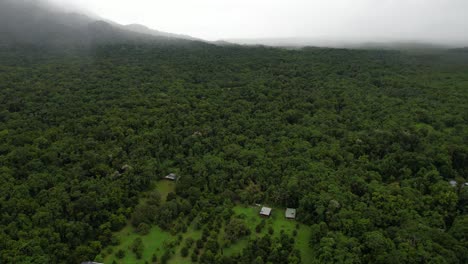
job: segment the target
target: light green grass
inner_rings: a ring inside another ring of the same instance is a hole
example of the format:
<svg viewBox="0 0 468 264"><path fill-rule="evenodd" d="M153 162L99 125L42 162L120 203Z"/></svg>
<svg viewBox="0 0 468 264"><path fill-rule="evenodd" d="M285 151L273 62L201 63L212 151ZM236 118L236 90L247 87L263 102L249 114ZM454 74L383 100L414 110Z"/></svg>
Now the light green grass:
<svg viewBox="0 0 468 264"><path fill-rule="evenodd" d="M176 241L178 235L172 235L156 226L153 226L148 234L143 236L135 232L135 230L129 222L123 229L115 234L121 243L117 246L111 246L112 250L111 254L106 253L109 247L104 249L101 254L107 257L102 259L104 263L109 264L115 260L118 263L135 263L137 264L146 262L151 263L151 259L153 254L157 255L158 263L166 250L165 244ZM284 209L277 208L273 208L272 215L268 218L264 218L259 215L260 208L253 206L245 206L237 205L233 209L236 216L242 216L245 220L247 225L251 231L251 236L242 239L234 243L223 249L223 253L228 256L241 253L246 246L250 238L258 237L266 235L270 226L274 229L273 237L278 237L282 229L287 235L292 235L297 223L295 220L289 220L284 217ZM301 253L302 263L314 263L314 256L312 250L308 245L311 233L310 227L299 223L299 227L295 241L295 246ZM182 242L171 249L174 253L169 261L170 264L179 264L191 263L190 255L184 259L180 252L185 243L185 240L190 237L195 240L201 238L201 230L196 230L191 224L186 233L180 234L182 237ZM175 182L167 181L160 181L156 183L155 188L161 194L162 204L166 201L167 194L175 191ZM131 251L130 247L135 238L141 237L144 245L144 251L141 259L137 259L135 254ZM255 228L262 220L266 220L266 224L260 233L256 233ZM118 259L114 254L121 249L126 252L124 259ZM218 237L221 240L224 234L220 233ZM139 203L144 203L146 199L142 198Z"/></svg>
<svg viewBox="0 0 468 264"><path fill-rule="evenodd" d="M175 182L166 180L163 180L156 183L156 190L160 193L162 200L161 200L163 204L165 202L168 194L175 191Z"/></svg>
<svg viewBox="0 0 468 264"><path fill-rule="evenodd" d="M163 231L158 227L153 227L148 235L142 236L136 233L130 225L128 225L116 235L121 241L120 245L112 248L114 253L104 258L104 263L112 263L115 259L119 263L143 263L147 260L150 261L153 253L154 253L160 258L164 251L164 242L174 239L169 233ZM135 254L129 249L133 241L136 237L141 237L144 245L144 250L142 259L138 260ZM119 259L115 257L115 253L121 249L127 253L123 259Z"/></svg>
<svg viewBox="0 0 468 264"><path fill-rule="evenodd" d="M248 207L239 205L232 208L237 216L244 215L246 223L251 230L251 237L259 237L264 235L267 233L270 226L274 229L273 237L278 237L282 229L287 234L292 236L293 232L296 228L297 221L288 219L285 218L284 214L285 208L273 208L272 214L269 218L263 218L259 214L260 208L254 206ZM308 244L311 235L311 231L310 227L299 223L299 227L295 241L295 246L301 253L302 263L314 263L314 254ZM247 245L249 238L243 238L230 246L224 250L224 254L229 255L240 253ZM256 233L255 228L263 219L265 219L266 224L260 233Z"/></svg>
<svg viewBox="0 0 468 264"><path fill-rule="evenodd" d="M192 263L190 257L190 253L188 257L184 258L182 257L180 252L182 248L184 245L186 239L190 237L191 238L195 240L200 239L201 237L201 231L198 231L194 230L193 226L191 226L186 233L183 234L183 238L182 242L179 246L175 248L175 253L171 258L168 263L170 264L174 263L175 264L183 264L188 263L186 264ZM194 247L193 245L192 248Z"/></svg>
<svg viewBox="0 0 468 264"><path fill-rule="evenodd" d="M176 236L173 236L168 232L161 230L158 226L153 226L148 234L143 236L137 233L130 223L126 223L128 224L121 230L114 235L119 239L120 243L118 246L111 246L113 252L111 254L107 254L108 248L104 249L101 255L105 255L107 256L103 259L104 263L111 263L115 260L118 263L145 263L145 261L151 262L152 255L155 254L160 258L164 252L164 244L176 240ZM157 182L155 188L161 194L162 202L164 204L168 193L175 191L175 182L165 181L166 180ZM137 259L135 254L131 251L130 247L135 238L141 237L144 245L144 250L141 260ZM126 253L124 259L118 259L114 254L121 249ZM140 199L140 203L144 203L147 200L144 198Z"/></svg>

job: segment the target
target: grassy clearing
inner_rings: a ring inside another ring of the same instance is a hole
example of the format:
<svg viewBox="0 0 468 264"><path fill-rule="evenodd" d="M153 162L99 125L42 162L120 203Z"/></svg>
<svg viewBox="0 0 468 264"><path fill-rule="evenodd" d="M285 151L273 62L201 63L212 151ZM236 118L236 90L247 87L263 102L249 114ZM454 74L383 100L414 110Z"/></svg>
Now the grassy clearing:
<svg viewBox="0 0 468 264"><path fill-rule="evenodd" d="M197 241L201 236L201 231L196 229L192 226L189 227L186 233L175 235L163 230L156 226L153 226L148 234L143 236L135 232L135 230L129 222L127 226L115 234L121 243L117 246L112 246L104 249L101 255L106 257L100 259L105 263L113 263L114 259L117 263L135 263L137 264L146 262L151 263L152 255L155 254L160 262L161 257L167 249L167 244L177 240L179 236L182 236L182 242L178 245L172 248L173 253L168 263L179 263L183 264L187 263L191 263L190 257L183 258L180 253L185 241L189 237ZM233 208L234 214L245 219L246 223L251 230L251 237L258 237L267 234L270 227L274 230L273 236L279 236L282 229L287 234L292 235L298 223L297 235L295 238L295 247L300 250L303 263L314 263L314 257L308 244L311 232L310 227L300 224L293 220L289 220L284 217L284 209L274 208L273 209L271 218L264 218L259 215L259 207L238 205ZM223 249L223 253L227 256L240 253L247 245L249 238L244 238ZM162 202L164 203L168 193L173 192L175 188L175 183L170 181L158 181L155 187L161 194ZM130 247L135 238L141 237L144 245L144 251L141 259L137 259L135 254L131 251ZM255 228L262 220L266 220L266 224L260 233L256 232ZM125 257L119 260L114 254L119 250L125 251ZM221 240L224 234L218 234ZM144 197L140 202L145 202Z"/></svg>
<svg viewBox="0 0 468 264"><path fill-rule="evenodd" d="M234 211L236 215L243 216L247 224L251 229L252 236L257 236L257 237L265 235L268 231L269 227L273 228L274 232L273 236L279 236L282 229L287 235L292 235L298 224L297 236L295 238L295 246L301 253L302 263L314 263L314 256L312 251L308 244L311 233L310 227L296 222L298 221L286 219L284 215L284 208L273 208L272 215L268 218L263 218L259 215L260 208L255 206L248 207L239 205L234 207ZM238 253L247 246L248 238L244 238L231 245L230 247L224 250L224 254L230 255ZM265 219L266 224L260 233L256 233L255 228L263 219Z"/></svg>
<svg viewBox="0 0 468 264"><path fill-rule="evenodd" d="M106 256L102 259L104 263L113 263L114 259L118 263L133 263L138 264L147 262L152 263L151 259L154 253L157 257L159 263L161 258L161 257L167 249L166 245L173 241L177 240L179 235L173 235L168 232L163 230L157 226L153 226L148 234L143 236L137 233L129 222L122 230L115 234L121 243L117 246L112 246L107 248L102 251L101 255ZM190 257L183 258L180 253L181 249L184 245L184 241L189 237L195 240L201 238L201 231L195 230L193 226L190 226L186 233L180 234L182 237L182 241L178 246L171 248L174 253L168 263L170 264L175 263L179 264L191 263ZM163 180L156 183L155 189L161 194L161 200L163 204L166 200L167 194L175 191L175 182ZM141 237L144 245L144 251L141 259L137 259L135 254L131 251L130 247L135 238ZM119 250L125 251L125 257L119 260L114 254ZM142 198L139 203L144 203L146 199ZM112 253L108 254L108 250L112 250Z"/></svg>
<svg viewBox="0 0 468 264"><path fill-rule="evenodd" d="M163 180L156 183L156 190L160 193L161 197L161 201L163 204L166 200L168 193L176 191L175 190L175 182L166 180Z"/></svg>
<svg viewBox="0 0 468 264"><path fill-rule="evenodd" d="M177 237L172 235L168 232L162 230L156 226L152 227L149 234L143 236L137 233L130 223L128 223L122 230L114 235L119 239L120 243L118 246L111 246L103 250L104 251L100 254L107 257L102 258L104 263L112 263L114 260L118 263L145 263L145 261L151 262L152 255L155 254L160 258L164 252L165 248L164 245L169 242L177 239ZM156 183L155 189L158 190L161 195L162 201L164 204L168 193L175 191L175 183L170 181L160 181ZM142 259L138 260L135 254L131 251L130 247L135 238L141 237L144 245L144 250ZM119 250L125 251L125 257L119 260L114 254ZM146 199L142 198L139 203L144 203Z"/></svg>
<svg viewBox="0 0 468 264"><path fill-rule="evenodd" d="M168 232L162 230L158 227L153 227L148 235L142 236L136 233L131 226L127 226L117 234L121 242L119 246L112 247L113 253L104 258L104 263L112 263L114 260L118 263L134 263L138 264L147 261L151 264L152 255L155 254L159 261L166 250L165 244L169 242L177 240L177 236L172 235ZM136 237L141 237L145 248L141 259L137 259L135 254L131 251L130 247L133 241ZM189 257L185 258L181 257L180 251L183 246L183 242L181 244L173 248L175 253L171 258L168 263L191 263ZM192 226L186 233L182 234L183 240L184 241L190 237L194 239L197 239L201 237L201 231L195 231ZM127 253L123 259L118 259L114 254L120 249L124 250Z"/></svg>
<svg viewBox="0 0 468 264"><path fill-rule="evenodd" d="M186 264L192 263L189 256L185 258L181 256L181 250L183 246L185 240L190 237L191 238L195 240L201 238L201 231L198 231L194 230L193 226L191 226L186 233L183 234L183 241L179 246L175 248L175 253L171 258L168 263L170 264L174 263L175 264L183 264L188 263Z"/></svg>
<svg viewBox="0 0 468 264"><path fill-rule="evenodd" d="M153 227L148 235L142 236L136 233L130 225L127 225L124 229L120 231L117 235L121 242L118 246L112 248L114 254L112 254L104 258L104 263L112 263L115 259L117 263L143 263L147 260L151 260L152 254L154 253L160 258L164 251L164 242L169 241L172 239L171 235L168 233L163 231L158 227ZM135 255L130 249L130 247L133 241L136 237L141 237L145 248L142 259L138 260ZM124 259L119 259L115 257L115 253L121 249L126 252Z"/></svg>

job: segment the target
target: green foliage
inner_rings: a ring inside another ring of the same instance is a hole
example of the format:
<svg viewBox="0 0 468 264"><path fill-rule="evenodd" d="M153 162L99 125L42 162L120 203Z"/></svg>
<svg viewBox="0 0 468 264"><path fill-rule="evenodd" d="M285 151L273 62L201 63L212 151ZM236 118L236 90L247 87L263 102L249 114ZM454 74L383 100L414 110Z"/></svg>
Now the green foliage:
<svg viewBox="0 0 468 264"><path fill-rule="evenodd" d="M189 237L188 237L185 242L185 245L187 248L191 248L195 242L193 238Z"/></svg>
<svg viewBox="0 0 468 264"><path fill-rule="evenodd" d="M230 220L230 222L226 225L225 230L225 235L226 239L232 242L236 241L241 238L245 236L250 234L250 230L242 219L234 218Z"/></svg>
<svg viewBox="0 0 468 264"><path fill-rule="evenodd" d="M150 230L150 226L148 224L144 223L140 223L137 228L137 232L142 235L146 235L148 234Z"/></svg>
<svg viewBox="0 0 468 264"><path fill-rule="evenodd" d="M266 223L265 219L264 221L263 219L255 228L256 232L259 233L261 232L264 227Z"/></svg>
<svg viewBox="0 0 468 264"><path fill-rule="evenodd" d="M194 252L191 254L191 261L194 263L198 262L198 254Z"/></svg>
<svg viewBox="0 0 468 264"><path fill-rule="evenodd" d="M181 256L183 257L187 257L189 253L189 249L187 247L183 247L181 250Z"/></svg>
<svg viewBox="0 0 468 264"><path fill-rule="evenodd" d="M301 257L298 251L293 250L294 244L294 240L287 235L283 233L280 237L274 238L268 235L249 241L248 246L244 249L240 255L231 257L233 258L231 259L237 261L237 263L301 263Z"/></svg>
<svg viewBox="0 0 468 264"><path fill-rule="evenodd" d="M135 253L138 259L141 259L143 251L144 251L144 246L141 238L139 237L137 237L133 242L131 246L131 249L133 253Z"/></svg>
<svg viewBox="0 0 468 264"><path fill-rule="evenodd" d="M161 258L161 263L164 264L168 262L171 256L171 255L170 251L165 251Z"/></svg>
<svg viewBox="0 0 468 264"><path fill-rule="evenodd" d="M117 258L121 259L125 257L125 251L124 251L120 249L121 250L118 250L116 254Z"/></svg>
<svg viewBox="0 0 468 264"><path fill-rule="evenodd" d="M121 229L129 218L134 226L156 225L175 234L185 231L193 220L199 228L208 230L205 241L195 243L200 252L191 259L199 262L219 261L222 250L213 242L212 231L216 233L224 226L229 241L246 235L245 225L229 211L235 203L264 203L297 208L297 220L311 226L310 250L318 260L326 262L381 262L410 263L431 262L466 263L468 248L466 240L467 189L468 126L467 103L468 65L466 55L456 51L422 55L389 51L315 49L289 50L266 48L220 47L203 44L177 46L135 44L95 46L85 50L67 50L59 53L38 47L0 48L0 223L0 263L72 263L93 259L104 247L117 242L111 232ZM300 262L293 249L286 254L265 245L265 252L275 255L273 261L265 254L249 254L259 237L246 248L247 257L234 257L237 262ZM160 177L174 171L180 176L173 194L162 192L140 197ZM447 184L452 178L458 182L456 188ZM286 250L292 243L277 241ZM282 236L275 228L273 236ZM139 198L147 200L138 205Z"/></svg>

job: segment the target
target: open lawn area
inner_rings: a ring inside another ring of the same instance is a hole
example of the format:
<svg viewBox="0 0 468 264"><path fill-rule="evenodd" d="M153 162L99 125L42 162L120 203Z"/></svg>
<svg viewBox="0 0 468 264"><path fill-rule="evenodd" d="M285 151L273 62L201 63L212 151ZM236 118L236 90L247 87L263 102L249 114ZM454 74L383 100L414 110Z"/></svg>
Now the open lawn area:
<svg viewBox="0 0 468 264"><path fill-rule="evenodd" d="M296 225L298 226L297 233L295 237L295 246L301 253L302 263L314 263L314 256L312 250L308 245L308 241L310 240L311 230L308 226L301 224L294 220L286 219L284 215L285 209L283 208L273 208L271 217L265 218L259 215L260 207L254 206L246 206L238 205L233 208L236 215L243 216L248 226L251 230L251 236L264 236L268 231L269 227L272 227L274 231L274 236L279 236L282 229L287 235L292 235L294 230L296 229ZM248 238L243 238L224 250L224 254L230 255L239 253L247 244ZM256 233L255 227L264 219L267 222L260 233Z"/></svg>
<svg viewBox="0 0 468 264"><path fill-rule="evenodd" d="M156 226L153 227L148 235L142 236L135 232L132 227L129 225L117 234L121 242L119 246L111 247L113 253L104 258L103 259L104 263L113 263L114 259L118 263L145 263L146 260L151 264L152 255L155 254L158 260L160 260L165 251L167 246L173 242L177 241L178 237L177 235L172 235L168 232L162 230ZM141 259L137 259L136 255L131 251L130 247L133 241L136 237L141 237L144 245L144 251ZM183 258L180 253L183 243L172 248L175 253L171 258L168 263L191 263L189 258ZM190 228L187 232L182 235L184 241L189 237L196 239L201 238L201 232ZM117 258L114 253L121 249L125 251L125 257L121 259Z"/></svg>
<svg viewBox="0 0 468 264"><path fill-rule="evenodd" d="M142 236L136 232L129 224L122 230L116 235L120 241L120 245L114 247L110 247L112 250L112 254L110 254L104 259L104 263L112 263L115 259L117 263L145 263L145 260L151 260L152 254L154 253L160 258L164 251L164 244L176 238L173 237L167 232L162 231L159 227L153 227L148 235ZM144 245L143 257L139 260L137 259L135 254L132 252L130 248L133 241L136 237L141 237ZM114 254L119 250L125 251L125 257L119 260Z"/></svg>
<svg viewBox="0 0 468 264"><path fill-rule="evenodd" d="M195 240L200 239L203 231L195 229L194 224L189 225L186 233L174 234L163 230L157 226L153 226L147 235L138 234L135 229L129 222L123 229L115 234L121 244L114 246L110 246L104 249L96 260L106 263L146 263L144 262L152 263L153 254L157 256L158 264L166 251L171 251L172 253L168 263L191 263L190 256L186 257L182 257L181 250L184 246L185 242L188 238ZM282 231L295 238L295 246L301 253L302 263L314 263L314 258L312 250L308 245L311 233L310 227L299 223L294 220L286 219L284 215L284 208L273 208L271 216L267 218L259 215L260 207L254 206L236 205L233 209L235 217L242 218L252 233L249 237L245 237L223 248L224 255L230 256L238 254L246 247L249 239L255 237L260 237L268 233L273 229L273 236L278 238ZM162 203L166 202L167 194L174 191L175 187L175 183L170 181L160 181L156 183L155 187L161 195ZM132 252L131 247L134 240L140 236L143 243L143 253L140 259ZM255 227L264 220L266 225L257 233ZM221 244L224 233L224 224L218 237ZM125 252L124 257L118 258L116 253L121 250ZM139 203L144 203L147 198L142 198Z"/></svg>
<svg viewBox="0 0 468 264"><path fill-rule="evenodd" d="M160 193L161 197L161 201L164 203L166 200L168 194L175 191L175 182L167 180L162 180L157 182L155 187L158 192Z"/></svg>
<svg viewBox="0 0 468 264"><path fill-rule="evenodd" d="M178 235L173 235L156 226L152 227L147 235L139 235L129 222L122 230L114 235L119 239L120 244L116 246L112 246L108 247L102 251L101 256L106 256L100 259L105 263L112 263L115 261L118 263L145 263L145 261L152 263L152 257L154 253L159 261L166 250L170 249L174 250L175 254L171 258L168 263L190 263L190 258L183 258L180 254L180 250L183 245L182 243L174 247L168 246L179 239ZM175 188L175 183L170 181L163 180L156 183L155 187L161 195L162 202L164 203L168 193L173 192ZM137 237L141 237L144 247L143 253L141 259L137 259L136 255L131 251L131 245ZM201 231L195 231L192 225L185 234L181 234L183 243L187 238L198 239L201 235ZM125 251L125 257L120 259L116 257L116 253L120 250ZM140 203L145 202L145 198L141 198Z"/></svg>

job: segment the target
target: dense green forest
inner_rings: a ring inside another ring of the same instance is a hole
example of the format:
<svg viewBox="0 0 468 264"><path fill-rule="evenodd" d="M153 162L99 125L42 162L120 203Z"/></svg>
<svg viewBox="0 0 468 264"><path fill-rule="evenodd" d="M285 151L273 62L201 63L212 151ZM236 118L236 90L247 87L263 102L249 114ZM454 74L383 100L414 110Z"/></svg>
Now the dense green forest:
<svg viewBox="0 0 468 264"><path fill-rule="evenodd" d="M327 49L310 48L291 50L260 47L223 47L195 42L191 44L120 44L58 50L27 46L1 47L0 57L0 263L75 263L94 259L106 246L120 243L113 235L129 222L143 234L153 225L177 235L186 232L187 226L196 222L203 234L200 240L187 240L182 254L200 263L301 263L301 256L293 247L295 234L269 230L263 235L249 240L246 247L231 255L223 254L223 246L211 238L222 231L231 242L250 234L245 221L233 215L235 205L269 204L273 206L297 208L297 222L310 227L309 249L318 263L468 263L468 124L468 54L462 50L413 53L397 51ZM151 189L160 178L171 172L181 175L175 190L164 197ZM138 256L142 249L141 239L135 239L131 249ZM172 257L169 252L153 260L163 263ZM146 203L138 203L146 192ZM449 184L450 180L458 181L456 187ZM113 252L119 257L126 252Z"/></svg>

